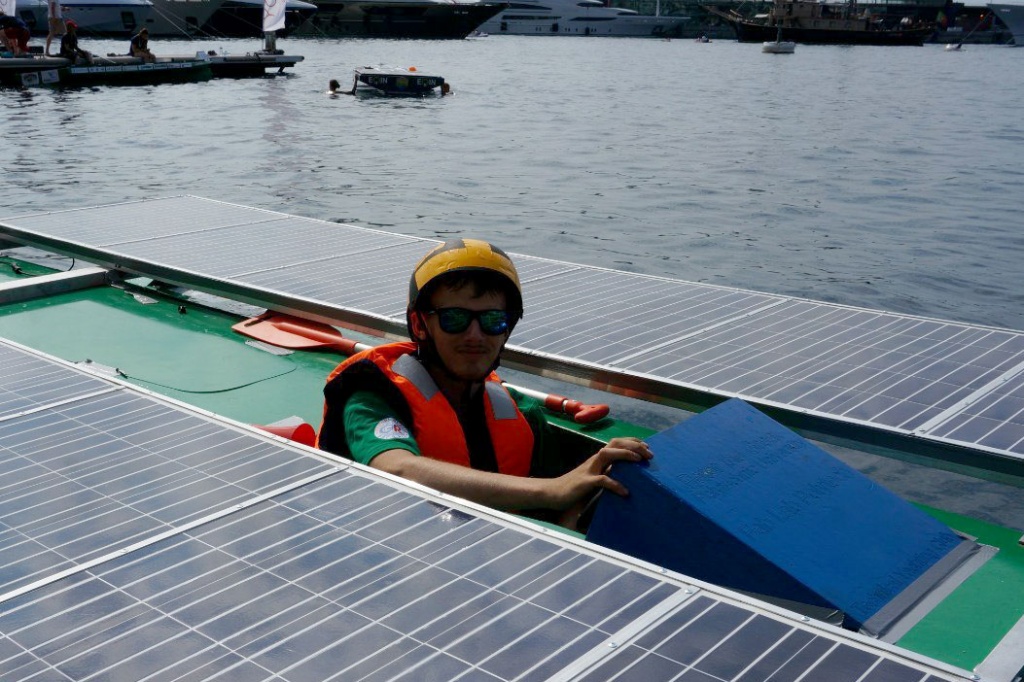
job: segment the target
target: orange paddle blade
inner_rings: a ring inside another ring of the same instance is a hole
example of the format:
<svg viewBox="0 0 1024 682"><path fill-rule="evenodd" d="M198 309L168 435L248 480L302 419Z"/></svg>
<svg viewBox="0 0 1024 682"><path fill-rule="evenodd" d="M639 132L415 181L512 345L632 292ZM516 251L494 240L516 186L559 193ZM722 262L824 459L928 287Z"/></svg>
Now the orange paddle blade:
<svg viewBox="0 0 1024 682"><path fill-rule="evenodd" d="M263 315L248 319L234 325L231 330L268 344L288 349L303 350L323 349L336 351L347 354L355 353L355 342L346 338L336 329L328 325L291 316L274 313L266 313Z"/></svg>

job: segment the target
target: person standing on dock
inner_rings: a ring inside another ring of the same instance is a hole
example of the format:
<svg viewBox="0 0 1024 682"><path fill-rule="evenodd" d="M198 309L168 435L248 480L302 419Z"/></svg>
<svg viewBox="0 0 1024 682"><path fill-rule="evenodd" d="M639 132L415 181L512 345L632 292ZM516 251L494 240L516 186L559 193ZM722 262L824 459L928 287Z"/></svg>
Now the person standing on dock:
<svg viewBox="0 0 1024 682"><path fill-rule="evenodd" d="M147 28L144 28L131 38L129 56L142 58L144 62L154 62L156 59L155 55L149 50L148 45L149 32Z"/></svg>
<svg viewBox="0 0 1024 682"><path fill-rule="evenodd" d="M48 32L45 44L45 56L51 56L50 48L53 38L57 36L64 36L67 31L66 25L62 13L63 9L59 0L47 0Z"/></svg>
<svg viewBox="0 0 1024 682"><path fill-rule="evenodd" d="M324 419L316 443L320 448L439 490L499 509L524 511L574 529L585 506L601 488L625 496L625 488L606 474L615 461L643 461L653 456L645 443L635 438L616 438L580 464L557 462L558 449L538 403L505 387L495 373L506 342L524 312L518 273L505 252L481 240L459 239L440 244L425 255L412 273L406 317L411 342L388 344L351 356L331 373L325 387Z"/></svg>

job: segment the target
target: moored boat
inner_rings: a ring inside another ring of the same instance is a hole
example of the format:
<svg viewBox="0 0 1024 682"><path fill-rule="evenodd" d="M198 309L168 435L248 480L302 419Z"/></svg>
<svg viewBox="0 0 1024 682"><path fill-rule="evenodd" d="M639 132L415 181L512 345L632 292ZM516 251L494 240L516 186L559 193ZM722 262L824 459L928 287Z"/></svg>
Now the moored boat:
<svg viewBox="0 0 1024 682"><path fill-rule="evenodd" d="M350 1L327 0L317 3L317 12L310 20L297 29L296 35L320 37L366 36L390 38L422 38L461 39L466 37L488 19L506 7L504 2L446 2L442 0L358 0Z"/></svg>
<svg viewBox="0 0 1024 682"><path fill-rule="evenodd" d="M821 44L876 45L882 46L920 45L936 31L936 23L919 21L906 16L896 20L874 15L854 0L841 4L830 4L800 0L775 0L766 14L745 17L734 10L727 12L708 6L708 11L724 20L733 27L740 42L766 42L775 40L779 30L783 29L788 40L798 43Z"/></svg>
<svg viewBox="0 0 1024 682"><path fill-rule="evenodd" d="M23 648L34 665L59 667L69 680L91 677L94 666L65 664L65 651L87 649L112 679L183 676L201 680L245 668L246 679L289 676L289 664L315 680L350 668L390 677L451 679L482 668L497 679L603 680L627 669L634 679L835 679L1011 682L1024 666L1024 555L1018 521L986 522L970 514L1011 514L997 499L1020 511L1019 490L980 479L929 500L928 515L989 547L962 580L914 605L914 622L880 640L830 625L829 614L743 594L517 521L507 516L249 431L237 422L268 422L293 413L317 422L324 376L339 358L322 350L281 355L230 332L242 320L196 290L359 329L369 336L398 334L404 281L399 278L433 242L189 197L0 218L0 240L30 244L100 265L66 272L67 260L45 271L10 251L0 272L0 337L1 366L0 461L11 462L0 496L4 524L31 540L31 562L16 553L0 590L0 633ZM780 419L796 413L804 433L817 432L822 447L874 469L896 448L919 461L976 466L1021 485L1020 424L997 406L1020 393L1022 333L763 295L517 255L528 277L528 324L513 336L512 362L537 372L559 369L573 357L537 345L554 332L572 328L580 364L600 373L602 387L638 379L631 393L675 399L661 370L632 372L621 367L628 356L662 354L683 343L695 352L681 356L714 363L715 374L771 386L773 401L750 389L745 397ZM630 314L631 338L604 363L618 338L580 323L602 324L600 312L569 318L587 290L602 299L627 291L636 310L617 305L614 322ZM650 436L650 429L607 419L582 427L554 414L551 419L580 453L616 435ZM856 410L849 422L801 407L797 398L816 391L814 349L826 354L833 379L819 405L839 404ZM702 462L693 483L738 487L761 472ZM827 478L803 492L823 512L834 513L835 478ZM789 501L762 513L778 527L809 506ZM869 408L898 425L924 414L902 441L872 418ZM913 489L938 471L922 466L892 477ZM665 342L638 348L636 334L664 324ZM657 518L680 547L692 538L688 528ZM422 628L458 629L422 650ZM25 657L0 658L4 676L22 674ZM799 560L815 564L829 543L826 537ZM799 369L800 382L786 386L785 358ZM884 383L891 360L900 363L893 390ZM928 376L944 388L929 404ZM878 509L841 509L851 520ZM803 326L786 342L787 319ZM976 405L984 421L965 429ZM957 380L974 400L958 401ZM708 308L730 310L711 323ZM939 507L972 503L974 512ZM702 390L686 376L688 396ZM733 366L719 360L744 350ZM758 350L774 371L764 375ZM715 441L730 442L738 428Z"/></svg>
<svg viewBox="0 0 1024 682"><path fill-rule="evenodd" d="M71 87L101 85L138 85L191 82L206 80L213 76L209 59L204 57L165 58L149 63L137 58L124 56L120 57L97 57L92 64L81 63L73 64L69 60L58 57L33 57L11 58L0 60L0 83L7 86L22 87L50 86L55 87Z"/></svg>
<svg viewBox="0 0 1024 682"><path fill-rule="evenodd" d="M200 27L200 32L205 35L229 37L255 37L263 35L263 28L266 0L223 0L212 14ZM282 36L287 36L306 23L319 11L317 5L303 0L286 0L284 10L284 21L282 27L276 31Z"/></svg>
<svg viewBox="0 0 1024 682"><path fill-rule="evenodd" d="M634 10L621 7L613 7L598 0L513 0L507 8L479 26L480 30L494 34L554 36L670 37L677 37L683 23L688 17L679 16L643 15Z"/></svg>
<svg viewBox="0 0 1024 682"><path fill-rule="evenodd" d="M779 28L775 41L767 41L762 44L762 52L774 54L794 54L796 45L795 42L782 40L782 30Z"/></svg>
<svg viewBox="0 0 1024 682"><path fill-rule="evenodd" d="M140 59L126 56L96 57L92 64L79 63L74 65L65 58L36 56L0 59L0 84L9 87L32 87L39 86L72 87L87 85L130 85L202 81L211 78L247 78L282 72L302 61L303 56L286 54L279 50L259 50L241 54L219 54L214 51L208 53L200 51L193 55L176 55L160 56L154 63L146 63Z"/></svg>
<svg viewBox="0 0 1024 682"><path fill-rule="evenodd" d="M202 26L206 24L223 3L223 0L152 0L153 10L145 25L148 29L151 36L158 37L183 37L203 35Z"/></svg>
<svg viewBox="0 0 1024 682"><path fill-rule="evenodd" d="M762 52L773 54L793 54L795 51L796 43L792 41L785 41L778 40L774 41L767 41L762 44Z"/></svg>
<svg viewBox="0 0 1024 682"><path fill-rule="evenodd" d="M153 3L149 0L67 0L61 2L64 20L74 20L78 25L80 35L84 37L118 37L129 36L146 26L153 13ZM26 21L33 35L44 35L48 34L47 5L46 0L19 0L16 6L17 15Z"/></svg>
<svg viewBox="0 0 1024 682"><path fill-rule="evenodd" d="M1019 47L1024 46L1024 5L1020 4L998 3L989 3L988 7L995 15L1008 29L1012 33L1014 45Z"/></svg>
<svg viewBox="0 0 1024 682"><path fill-rule="evenodd" d="M304 60L303 56L287 54L276 47L277 31L285 29L288 20L287 5L269 0L264 0L265 9L261 18L264 41L263 49L239 54L219 53L213 50L197 52L196 56L208 61L213 76L224 78L241 78L260 77L276 71L276 75Z"/></svg>

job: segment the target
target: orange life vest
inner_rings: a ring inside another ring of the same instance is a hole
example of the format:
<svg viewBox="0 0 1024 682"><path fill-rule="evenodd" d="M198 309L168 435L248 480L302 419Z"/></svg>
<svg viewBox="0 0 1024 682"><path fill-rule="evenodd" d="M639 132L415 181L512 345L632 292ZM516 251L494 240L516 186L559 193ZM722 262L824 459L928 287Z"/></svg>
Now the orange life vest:
<svg viewBox="0 0 1024 682"><path fill-rule="evenodd" d="M351 372L353 367L369 362L400 391L410 410L412 421L410 427L423 456L469 467L470 463L469 447L456 413L427 370L414 355L416 347L414 343L394 343L380 346L353 355L337 366L327 379L328 385L338 377ZM515 401L493 371L483 382L484 412L499 473L521 476L529 476L534 440L533 432ZM335 415L341 415L342 405L332 405ZM344 392L342 400L347 399L348 392ZM328 407L325 403L325 418Z"/></svg>

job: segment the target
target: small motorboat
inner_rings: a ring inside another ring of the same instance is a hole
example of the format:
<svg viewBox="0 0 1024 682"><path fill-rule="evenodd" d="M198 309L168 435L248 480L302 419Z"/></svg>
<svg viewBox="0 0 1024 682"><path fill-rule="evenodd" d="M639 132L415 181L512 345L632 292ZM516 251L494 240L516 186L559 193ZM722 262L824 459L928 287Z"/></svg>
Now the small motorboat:
<svg viewBox="0 0 1024 682"><path fill-rule="evenodd" d="M791 54L795 52L796 43L792 41L767 41L762 44L762 52L776 54Z"/></svg>
<svg viewBox="0 0 1024 682"><path fill-rule="evenodd" d="M782 41L782 30L780 26L775 41L767 41L763 42L762 49L762 53L781 54L794 54L796 43L792 41Z"/></svg>
<svg viewBox="0 0 1024 682"><path fill-rule="evenodd" d="M430 94L437 90L443 96L450 92L450 87L441 76L422 73L414 67L407 68L380 66L363 66L355 69L355 78L352 92L369 91L389 96L422 96Z"/></svg>

